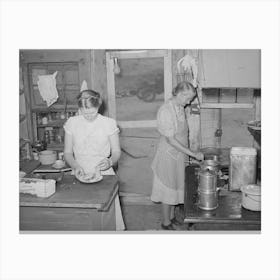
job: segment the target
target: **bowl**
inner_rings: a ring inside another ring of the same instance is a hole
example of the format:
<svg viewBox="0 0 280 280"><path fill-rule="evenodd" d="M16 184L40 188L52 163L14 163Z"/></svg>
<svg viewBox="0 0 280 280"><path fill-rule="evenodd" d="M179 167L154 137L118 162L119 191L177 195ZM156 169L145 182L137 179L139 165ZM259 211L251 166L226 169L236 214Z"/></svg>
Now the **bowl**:
<svg viewBox="0 0 280 280"><path fill-rule="evenodd" d="M54 164L57 158L57 155L55 151L49 150L44 150L46 151L41 151L39 154L39 161L40 161L42 165L47 165Z"/></svg>
<svg viewBox="0 0 280 280"><path fill-rule="evenodd" d="M64 167L65 166L65 162L62 160L56 160L53 166L54 168L59 169Z"/></svg>
<svg viewBox="0 0 280 280"><path fill-rule="evenodd" d="M261 187L260 185L252 184L248 184L250 185L245 185L241 186L242 198L242 207L252 211L261 211Z"/></svg>
<svg viewBox="0 0 280 280"><path fill-rule="evenodd" d="M75 176L80 182L85 183L95 183L100 181L104 178L103 177L101 174L95 173L87 173L89 174L85 174L81 176L79 175L75 175Z"/></svg>

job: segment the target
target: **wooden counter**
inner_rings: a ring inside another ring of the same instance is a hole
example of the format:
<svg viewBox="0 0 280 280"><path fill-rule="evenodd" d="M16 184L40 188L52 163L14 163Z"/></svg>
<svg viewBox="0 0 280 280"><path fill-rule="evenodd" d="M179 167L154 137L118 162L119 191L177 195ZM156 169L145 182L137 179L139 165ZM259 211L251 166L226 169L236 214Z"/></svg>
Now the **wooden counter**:
<svg viewBox="0 0 280 280"><path fill-rule="evenodd" d="M61 181L56 184L56 192L48 198L39 198L35 196L27 194L20 194L20 230L80 230L115 230L115 209L114 200L118 191L118 179L116 175L108 176L104 176L102 181L97 183L89 184L80 183L73 175L65 175ZM48 174L49 179L52 175Z"/></svg>

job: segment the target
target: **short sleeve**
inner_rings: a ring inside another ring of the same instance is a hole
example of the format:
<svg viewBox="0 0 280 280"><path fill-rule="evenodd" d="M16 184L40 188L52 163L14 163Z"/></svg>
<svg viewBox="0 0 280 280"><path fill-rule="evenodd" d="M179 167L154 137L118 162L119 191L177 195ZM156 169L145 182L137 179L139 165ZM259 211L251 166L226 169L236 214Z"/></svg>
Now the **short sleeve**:
<svg viewBox="0 0 280 280"><path fill-rule="evenodd" d="M69 118L66 122L63 127L66 133L70 135L74 134L73 133L73 118Z"/></svg>
<svg viewBox="0 0 280 280"><path fill-rule="evenodd" d="M108 136L110 136L116 133L119 133L120 131L115 120L110 118L108 118L107 127L107 132Z"/></svg>
<svg viewBox="0 0 280 280"><path fill-rule="evenodd" d="M158 113L157 118L157 122L158 130L162 136L163 135L169 137L173 136L175 133L175 129L173 119L171 112L167 109L163 108L161 108Z"/></svg>

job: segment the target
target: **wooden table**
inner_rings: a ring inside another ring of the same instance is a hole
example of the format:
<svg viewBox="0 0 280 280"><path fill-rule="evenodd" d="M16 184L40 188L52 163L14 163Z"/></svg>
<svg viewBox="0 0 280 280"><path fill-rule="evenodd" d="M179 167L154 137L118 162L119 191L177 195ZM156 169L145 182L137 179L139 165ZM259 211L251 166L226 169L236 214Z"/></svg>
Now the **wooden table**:
<svg viewBox="0 0 280 280"><path fill-rule="evenodd" d="M253 226L253 229L257 229L260 230L261 226L261 212L247 210L241 206L241 192L235 192L226 190L222 190L219 195L218 200L219 207L214 210L203 210L199 208L197 204L198 200L197 189L198 183L198 179L196 174L196 170L198 170L198 166L192 165L186 167L186 183L185 188L184 211L184 221L188 226L189 229L192 229L192 226L197 223L220 224L229 224L232 230L236 229L240 230L249 228L246 226Z"/></svg>
<svg viewBox="0 0 280 280"><path fill-rule="evenodd" d="M100 230L116 230L114 201L118 191L118 179L116 175L104 176L102 181L92 184L88 184L80 183L73 175L65 175L60 182L56 184L56 192L48 198L41 198L28 194L20 194L20 230L42 230L46 231L69 230L73 231ZM51 178L52 174L47 174L48 178Z"/></svg>

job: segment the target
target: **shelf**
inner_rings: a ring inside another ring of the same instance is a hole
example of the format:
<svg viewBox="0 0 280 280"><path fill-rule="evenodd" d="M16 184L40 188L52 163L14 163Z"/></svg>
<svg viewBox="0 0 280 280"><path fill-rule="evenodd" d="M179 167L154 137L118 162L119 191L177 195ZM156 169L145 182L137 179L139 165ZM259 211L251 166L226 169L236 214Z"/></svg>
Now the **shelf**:
<svg viewBox="0 0 280 280"><path fill-rule="evenodd" d="M62 127L67 120L65 119L63 120L61 120L53 121L47 124L37 124L38 129L39 128L52 127Z"/></svg>
<svg viewBox="0 0 280 280"><path fill-rule="evenodd" d="M47 144L47 150L63 150L64 148L64 143L57 143L53 144Z"/></svg>
<svg viewBox="0 0 280 280"><path fill-rule="evenodd" d="M32 112L46 112L44 113L53 112L61 112L65 111L65 107L64 105L58 106L60 105L55 105L59 107L52 108L42 107L44 106L40 107L34 107L32 110ZM66 113L67 112L78 111L78 107L75 105L67 105Z"/></svg>
<svg viewBox="0 0 280 280"><path fill-rule="evenodd" d="M201 103L200 106L200 108L205 109L211 109L211 108L215 109L215 108L219 109L229 108L227 109L235 108L246 109L250 109L254 107L254 105L250 103Z"/></svg>

